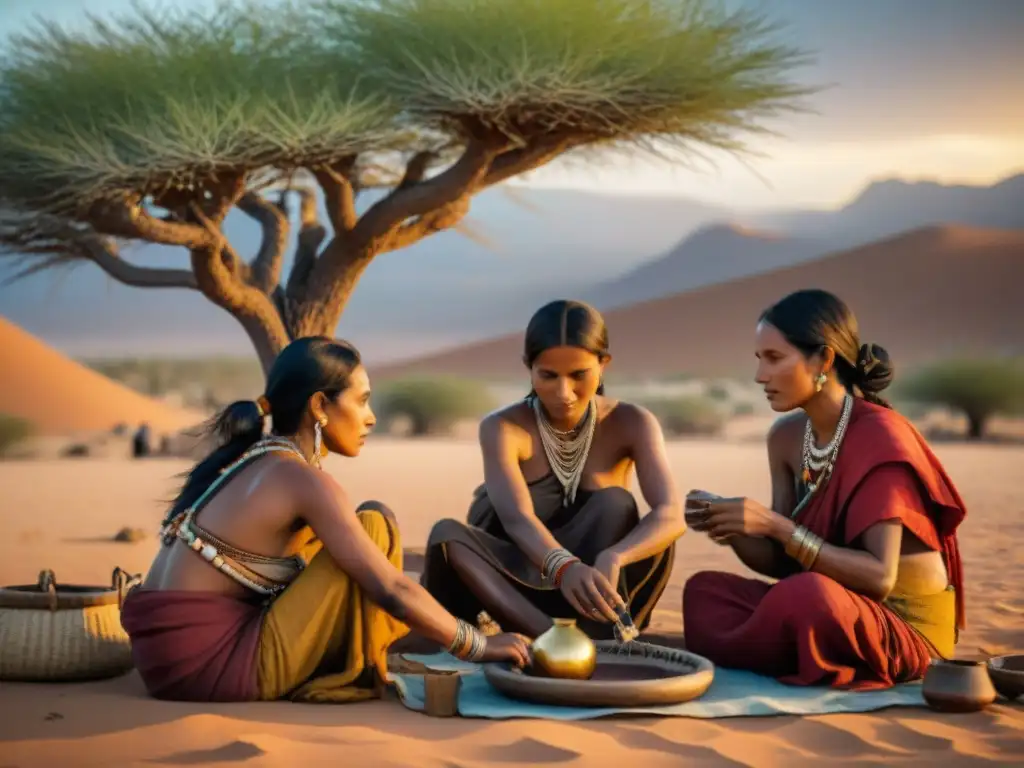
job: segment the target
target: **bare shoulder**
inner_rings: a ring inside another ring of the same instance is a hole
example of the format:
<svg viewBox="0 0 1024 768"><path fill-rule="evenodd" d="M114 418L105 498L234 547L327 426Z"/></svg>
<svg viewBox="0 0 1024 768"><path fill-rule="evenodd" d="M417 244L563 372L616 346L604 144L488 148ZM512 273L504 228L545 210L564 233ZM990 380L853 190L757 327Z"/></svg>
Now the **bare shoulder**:
<svg viewBox="0 0 1024 768"><path fill-rule="evenodd" d="M490 442L497 439L500 434L508 434L509 429L514 436L520 437L528 435L533 416L530 406L524 401L519 401L498 409L488 414L481 419L479 427L479 435L481 442Z"/></svg>
<svg viewBox="0 0 1024 768"><path fill-rule="evenodd" d="M343 486L332 476L328 473L291 458L275 457L273 465L268 467L265 482L279 492L287 495L294 500L296 507L303 509L333 507L347 499Z"/></svg>
<svg viewBox="0 0 1024 768"><path fill-rule="evenodd" d="M777 419L768 431L767 440L769 451L773 453L777 451L787 455L793 448L801 443L807 420L807 416L803 411L798 409Z"/></svg>
<svg viewBox="0 0 1024 768"><path fill-rule="evenodd" d="M651 411L645 407L637 404L605 398L600 398L604 401L602 404L606 414L604 418L610 425L614 425L616 429L620 429L635 434L646 434L654 430L660 429L659 423Z"/></svg>

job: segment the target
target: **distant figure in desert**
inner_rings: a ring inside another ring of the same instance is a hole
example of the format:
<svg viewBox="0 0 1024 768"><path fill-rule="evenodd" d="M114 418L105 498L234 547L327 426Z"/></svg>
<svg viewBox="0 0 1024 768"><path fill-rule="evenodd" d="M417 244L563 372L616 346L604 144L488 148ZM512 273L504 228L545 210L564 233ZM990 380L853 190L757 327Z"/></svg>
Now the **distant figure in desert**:
<svg viewBox="0 0 1024 768"><path fill-rule="evenodd" d="M894 375L888 354L881 347L860 343L856 317L838 297L818 289L791 293L764 313L756 329L757 380L775 412L795 412L778 420L767 437L772 486L771 509L749 498L725 498L701 491L690 492L686 504L689 526L734 549L741 561L757 573L780 581L775 584L725 573L701 572L688 579L682 598L686 647L724 667L749 669L794 684L856 689L882 688L923 677L932 658L951 659L964 618L963 577L956 533L967 512L958 492L920 433L878 396Z"/></svg>
<svg viewBox="0 0 1024 768"><path fill-rule="evenodd" d="M151 452L151 431L148 423L142 423L133 435L132 442L133 458L145 458L149 456Z"/></svg>
<svg viewBox="0 0 1024 768"><path fill-rule="evenodd" d="M447 613L429 593L402 572L402 548L394 515L380 502L366 502L355 508L337 482L319 466L329 452L355 458L376 421L370 405L370 384L357 350L345 342L319 337L298 339L280 353L269 372L264 395L257 401L234 402L217 417L213 427L224 443L193 468L165 520L161 548L144 583L127 594L121 614L137 667L150 693L157 698L198 701L291 700L326 702L356 701L380 695L389 646L412 628L462 659L527 663L527 639L516 635L489 637ZM265 435L265 418L272 414L273 431Z"/></svg>
<svg viewBox="0 0 1024 768"><path fill-rule="evenodd" d="M482 611L505 626L535 637L552 626L552 618L574 618L592 638L611 638L617 613L627 607L637 629L645 628L670 576L676 539L685 531L681 502L667 463L661 427L648 410L604 396L603 373L610 360L607 329L601 315L589 305L561 299L542 307L531 319L525 333L525 361L533 387L527 397L485 417L478 430L484 465L484 483L475 493L465 523L454 519L439 520L429 536L422 582L454 615L479 622ZM634 467L650 513L641 519L634 496L627 490Z"/></svg>

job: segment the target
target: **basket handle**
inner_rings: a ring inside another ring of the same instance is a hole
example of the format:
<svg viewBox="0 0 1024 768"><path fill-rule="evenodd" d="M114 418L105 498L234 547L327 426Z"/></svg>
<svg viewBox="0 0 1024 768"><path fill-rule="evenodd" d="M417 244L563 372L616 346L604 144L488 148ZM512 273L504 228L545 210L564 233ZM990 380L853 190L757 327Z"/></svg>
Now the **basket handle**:
<svg viewBox="0 0 1024 768"><path fill-rule="evenodd" d="M48 595L49 611L56 611L58 607L58 600L57 589L54 572L50 568L40 571L38 579L38 588L40 592Z"/></svg>
<svg viewBox="0 0 1024 768"><path fill-rule="evenodd" d="M118 609L120 610L123 606L124 599L130 591L141 583L142 578L140 574L131 576L125 571L119 567L115 567L112 573L112 588L117 592L118 598Z"/></svg>

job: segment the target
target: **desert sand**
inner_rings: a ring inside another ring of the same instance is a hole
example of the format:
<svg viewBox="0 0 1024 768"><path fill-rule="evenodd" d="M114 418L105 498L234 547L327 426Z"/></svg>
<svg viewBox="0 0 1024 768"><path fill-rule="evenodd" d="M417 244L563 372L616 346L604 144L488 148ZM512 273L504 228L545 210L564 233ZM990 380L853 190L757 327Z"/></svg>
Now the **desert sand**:
<svg viewBox="0 0 1024 768"><path fill-rule="evenodd" d="M123 423L132 429L146 421L157 432L172 432L191 427L204 419L204 414L160 403L112 380L71 359L4 318L0 317L0 401L0 412L31 421L39 435L66 435L72 432L108 431Z"/></svg>
<svg viewBox="0 0 1024 768"><path fill-rule="evenodd" d="M604 313L609 328L613 371L623 371L638 379L682 372L698 377L751 376L753 330L759 314L773 302L796 289L819 288L834 291L850 305L859 320L862 340L884 345L901 370L957 355L1003 355L1024 353L1024 306L1015 294L1024 280L1024 232L988 230L946 225L925 228L804 263L629 306ZM377 380L414 374L443 374L511 380L522 376L522 329L506 335L413 360L373 368ZM523 330L530 318L522 317Z"/></svg>
<svg viewBox="0 0 1024 768"><path fill-rule="evenodd" d="M869 714L712 720L620 718L577 723L436 719L406 710L396 699L344 706L290 704L200 705L148 700L136 674L107 681L68 685L0 684L0 766L246 765L459 766L542 764L594 766L756 765L763 766L820 765L826 758L840 764L1008 764L1024 752L1024 705L1000 702L981 714L940 715L923 708L882 711ZM135 573L146 570L157 545L153 536L137 544L114 544L109 539L121 526L141 526L153 532L186 464L176 460L85 460L0 463L0 492L5 521L0 546L0 584L32 583L41 568L53 568L60 582L105 583L116 564ZM969 505L970 515L962 530L969 605L968 630L962 636L959 655L967 659L1024 648L1024 550L1018 545L1024 532L1024 487L1018 479L1024 448L943 444L936 447ZM375 437L358 460L331 459L327 466L357 498L381 497L397 511L409 552L423 545L431 523L439 517L464 514L469 495L480 477L480 459L471 440L403 441ZM755 442L687 441L669 444L671 461L682 491L696 486L723 493L769 496L763 446ZM655 615L653 632L679 632L681 586L689 573L706 567L741 571L730 552L691 532L682 539L672 580Z"/></svg>

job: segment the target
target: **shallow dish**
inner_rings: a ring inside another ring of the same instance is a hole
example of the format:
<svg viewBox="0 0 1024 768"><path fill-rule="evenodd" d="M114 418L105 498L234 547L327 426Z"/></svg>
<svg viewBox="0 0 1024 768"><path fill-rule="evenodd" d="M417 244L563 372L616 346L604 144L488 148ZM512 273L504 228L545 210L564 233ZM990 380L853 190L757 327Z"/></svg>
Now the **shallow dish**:
<svg viewBox="0 0 1024 768"><path fill-rule="evenodd" d="M1013 700L1024 694L1024 654L1017 654L994 657L988 660L987 664L989 675L997 692L1009 700Z"/></svg>
<svg viewBox="0 0 1024 768"><path fill-rule="evenodd" d="M539 703L583 707L632 707L673 705L696 699L706 692L714 679L714 666L708 659L689 652L643 642L622 644L612 641L597 641L597 667L589 680L557 679L536 676L507 664L485 665L485 677L492 686L509 697Z"/></svg>

